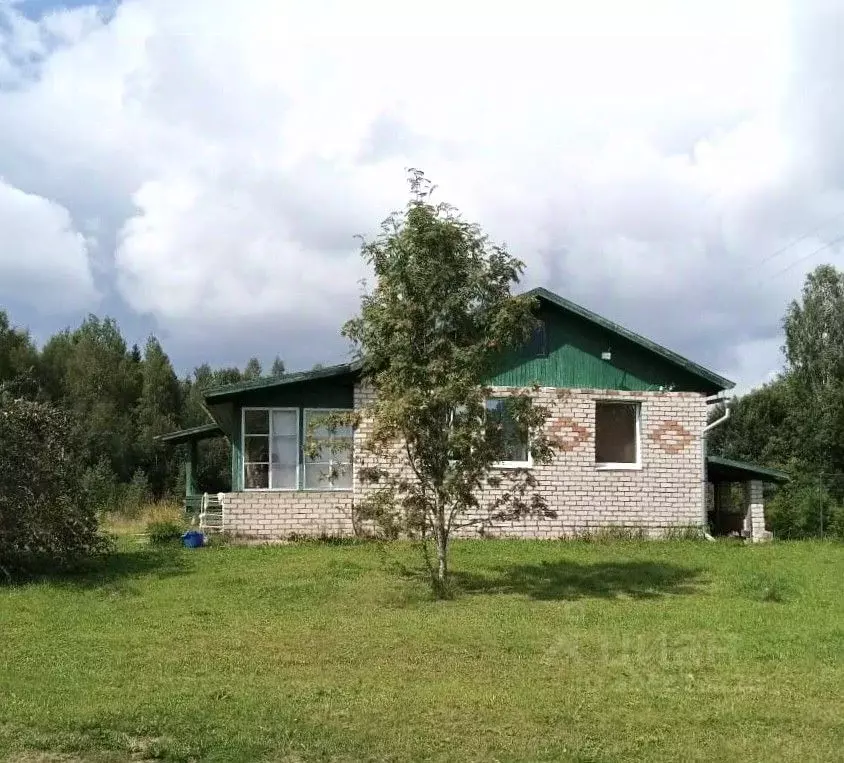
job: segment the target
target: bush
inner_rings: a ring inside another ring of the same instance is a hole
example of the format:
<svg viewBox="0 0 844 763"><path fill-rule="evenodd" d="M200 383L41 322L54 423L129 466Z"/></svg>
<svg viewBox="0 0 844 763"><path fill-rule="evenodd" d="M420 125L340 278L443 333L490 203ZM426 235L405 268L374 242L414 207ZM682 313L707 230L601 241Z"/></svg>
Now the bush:
<svg viewBox="0 0 844 763"><path fill-rule="evenodd" d="M180 523L166 520L164 521L156 521L150 522L147 526L147 532L150 544L155 545L161 545L178 542L186 528Z"/></svg>
<svg viewBox="0 0 844 763"><path fill-rule="evenodd" d="M151 492L148 478L142 469L138 468L134 473L130 482L121 487L120 496L115 510L127 517L135 517L139 515L144 507L151 502Z"/></svg>
<svg viewBox="0 0 844 763"><path fill-rule="evenodd" d="M0 392L0 566L7 571L39 568L56 569L72 564L80 558L105 550L106 543L98 531L96 514L84 498L80 473L81 449L77 428L67 413L50 405L12 398Z"/></svg>
<svg viewBox="0 0 844 763"><path fill-rule="evenodd" d="M119 499L120 487L116 476L107 458L103 455L95 465L84 470L81 477L81 488L85 502L91 511L99 513L107 512L114 509Z"/></svg>
<svg viewBox="0 0 844 763"><path fill-rule="evenodd" d="M823 536L844 539L844 508L835 498L816 478L798 478L780 487L775 495L766 505L766 515L768 523L775 537L783 539L800 539Z"/></svg>

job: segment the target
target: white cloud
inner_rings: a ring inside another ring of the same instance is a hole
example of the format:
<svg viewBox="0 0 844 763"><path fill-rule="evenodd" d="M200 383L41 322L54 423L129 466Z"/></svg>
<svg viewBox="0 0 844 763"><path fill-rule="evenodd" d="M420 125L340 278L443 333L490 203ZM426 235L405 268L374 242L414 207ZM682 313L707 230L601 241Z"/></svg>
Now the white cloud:
<svg viewBox="0 0 844 763"><path fill-rule="evenodd" d="M0 180L0 293L0 297L31 304L44 313L58 313L90 304L96 296L85 238L74 228L67 210L59 205L40 196L24 192Z"/></svg>
<svg viewBox="0 0 844 763"><path fill-rule="evenodd" d="M354 307L362 268L351 236L373 232L384 215L404 202L403 168L422 166L451 200L528 263L527 281L544 284L751 385L777 366L778 320L812 260L779 276L779 271L843 227L822 230L770 263L759 263L784 244L844 208L844 111L836 107L844 66L833 32L843 15L783 2L601 2L448 4L441 0L419 5L329 2L300 3L125 0L109 18L87 9L53 13L34 26L18 17L0 56L0 70L14 73L16 86L0 95L0 170L13 182L61 202L79 222L116 243L106 251L118 292L132 309L153 315L172 338L204 342L212 358L215 336L271 326L279 348L311 362L323 359L313 332L332 333ZM812 116L826 99L823 124ZM254 352L245 333L243 357Z"/></svg>

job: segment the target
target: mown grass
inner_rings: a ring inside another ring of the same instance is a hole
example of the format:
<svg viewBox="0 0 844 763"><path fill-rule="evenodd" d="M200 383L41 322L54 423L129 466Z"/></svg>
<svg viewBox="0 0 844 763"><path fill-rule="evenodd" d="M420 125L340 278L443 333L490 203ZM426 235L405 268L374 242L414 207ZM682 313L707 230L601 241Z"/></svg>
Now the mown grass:
<svg viewBox="0 0 844 763"><path fill-rule="evenodd" d="M753 547L695 542L460 542L453 548L458 594L452 601L433 601L415 572L417 557L407 544L293 545L274 547L151 550L124 540L121 553L84 574L0 588L0 760L196 760L223 761L397 760L651 760L841 760L844 747L844 546L819 543L780 543Z"/></svg>

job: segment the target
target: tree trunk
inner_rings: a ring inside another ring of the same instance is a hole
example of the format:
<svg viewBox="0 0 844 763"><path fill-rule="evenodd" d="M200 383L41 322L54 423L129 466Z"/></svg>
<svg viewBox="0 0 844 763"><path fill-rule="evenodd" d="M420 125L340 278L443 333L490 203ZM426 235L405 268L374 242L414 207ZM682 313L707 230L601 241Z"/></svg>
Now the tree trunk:
<svg viewBox="0 0 844 763"><path fill-rule="evenodd" d="M438 562L436 578L435 582L436 592L439 597L444 598L448 595L448 565L447 561L448 545L448 537L449 535L445 520L445 513L441 508L437 513L437 525L435 529L435 536L437 551L437 558Z"/></svg>

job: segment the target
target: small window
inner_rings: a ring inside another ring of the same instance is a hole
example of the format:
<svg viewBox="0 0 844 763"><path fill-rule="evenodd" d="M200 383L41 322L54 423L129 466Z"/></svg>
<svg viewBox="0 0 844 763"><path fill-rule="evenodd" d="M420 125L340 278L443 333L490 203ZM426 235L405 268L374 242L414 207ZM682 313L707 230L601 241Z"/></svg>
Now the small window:
<svg viewBox="0 0 844 763"><path fill-rule="evenodd" d="M605 468L640 468L639 422L640 410L639 403L596 402L595 421L595 458L597 466Z"/></svg>
<svg viewBox="0 0 844 763"><path fill-rule="evenodd" d="M503 397L499 398L491 398L486 401L487 423L501 426L502 449L501 464L505 465L522 466L530 464L528 433L518 425L513 415L511 398Z"/></svg>
<svg viewBox="0 0 844 763"><path fill-rule="evenodd" d="M547 331L545 321L540 321L534 328L526 350L528 357L545 357L548 355L547 336Z"/></svg>

